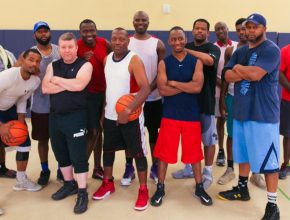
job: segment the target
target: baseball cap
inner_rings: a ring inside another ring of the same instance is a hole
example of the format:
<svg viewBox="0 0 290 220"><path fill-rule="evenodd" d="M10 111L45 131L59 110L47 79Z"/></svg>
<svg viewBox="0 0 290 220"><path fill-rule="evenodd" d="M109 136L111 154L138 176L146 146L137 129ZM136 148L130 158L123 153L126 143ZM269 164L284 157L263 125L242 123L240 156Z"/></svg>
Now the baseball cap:
<svg viewBox="0 0 290 220"><path fill-rule="evenodd" d="M247 22L251 22L257 25L261 24L266 27L266 20L262 15L257 13L255 13L251 14L251 15L247 17L246 21L243 23L246 24Z"/></svg>
<svg viewBox="0 0 290 220"><path fill-rule="evenodd" d="M47 28L49 31L50 29L49 25L45 22L41 21L40 21L36 23L35 24L33 30L34 34L39 28L43 27Z"/></svg>

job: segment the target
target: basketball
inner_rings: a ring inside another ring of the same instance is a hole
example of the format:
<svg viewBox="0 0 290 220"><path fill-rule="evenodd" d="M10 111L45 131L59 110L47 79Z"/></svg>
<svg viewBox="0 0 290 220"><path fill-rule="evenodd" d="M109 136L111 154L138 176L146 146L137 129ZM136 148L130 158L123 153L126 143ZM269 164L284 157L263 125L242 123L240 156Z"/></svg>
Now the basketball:
<svg viewBox="0 0 290 220"><path fill-rule="evenodd" d="M2 142L8 146L18 146L23 143L24 143L28 136L28 130L27 126L23 123L17 120L13 120L6 123L11 124L13 125L10 127L11 139L7 142L1 137Z"/></svg>
<svg viewBox="0 0 290 220"><path fill-rule="evenodd" d="M116 111L117 113L121 112L131 103L132 103L135 97L134 95L130 94L126 95L124 95L118 99L118 100L116 104ZM129 121L133 121L137 119L141 113L142 109L142 107L140 106L133 112L129 115Z"/></svg>

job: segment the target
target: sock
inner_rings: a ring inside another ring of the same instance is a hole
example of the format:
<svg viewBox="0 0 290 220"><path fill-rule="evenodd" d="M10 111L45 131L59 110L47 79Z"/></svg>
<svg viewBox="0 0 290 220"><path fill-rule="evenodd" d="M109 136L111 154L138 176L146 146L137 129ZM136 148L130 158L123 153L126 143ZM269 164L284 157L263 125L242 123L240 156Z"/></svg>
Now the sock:
<svg viewBox="0 0 290 220"><path fill-rule="evenodd" d="M48 171L49 170L48 166L48 162L47 161L45 162L41 162L41 165L42 171Z"/></svg>
<svg viewBox="0 0 290 220"><path fill-rule="evenodd" d="M228 167L232 168L233 170L234 168L233 163L234 165L233 160L227 160Z"/></svg>
<svg viewBox="0 0 290 220"><path fill-rule="evenodd" d="M133 165L133 158L130 158L126 157L126 164L129 165Z"/></svg>
<svg viewBox="0 0 290 220"><path fill-rule="evenodd" d="M268 203L275 204L277 203L277 192L273 193L274 192L267 192L268 202Z"/></svg>
<svg viewBox="0 0 290 220"><path fill-rule="evenodd" d="M78 188L78 194L82 194L87 193L87 188Z"/></svg>
<svg viewBox="0 0 290 220"><path fill-rule="evenodd" d="M205 166L204 169L205 169L211 173L212 173L212 166Z"/></svg>
<svg viewBox="0 0 290 220"><path fill-rule="evenodd" d="M22 180L26 179L26 175L25 171L17 171L16 175L16 179L19 181L24 181Z"/></svg>
<svg viewBox="0 0 290 220"><path fill-rule="evenodd" d="M241 188L247 188L248 178L248 177L239 176L238 187Z"/></svg>
<svg viewBox="0 0 290 220"><path fill-rule="evenodd" d="M223 153L224 155L224 149L219 149L219 152L217 153Z"/></svg>
<svg viewBox="0 0 290 220"><path fill-rule="evenodd" d="M196 190L200 190L204 188L203 185L202 181L201 183L197 183L196 186Z"/></svg>
<svg viewBox="0 0 290 220"><path fill-rule="evenodd" d="M140 189L142 190L147 189L147 185L145 184L140 184Z"/></svg>
<svg viewBox="0 0 290 220"><path fill-rule="evenodd" d="M164 189L165 185L166 184L162 183L158 182L157 187L157 189Z"/></svg>

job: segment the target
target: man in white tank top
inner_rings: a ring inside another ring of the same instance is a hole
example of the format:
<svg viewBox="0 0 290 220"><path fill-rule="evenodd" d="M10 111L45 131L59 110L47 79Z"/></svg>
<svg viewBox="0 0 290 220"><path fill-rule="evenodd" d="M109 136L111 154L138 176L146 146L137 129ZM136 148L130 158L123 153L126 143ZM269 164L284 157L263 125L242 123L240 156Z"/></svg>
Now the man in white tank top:
<svg viewBox="0 0 290 220"><path fill-rule="evenodd" d="M134 111L143 104L150 92L150 88L148 80L146 76L145 69L141 59L133 52L128 50L129 39L127 31L122 28L117 28L112 32L111 41L112 51L105 60L105 74L107 87L106 90L106 102L104 120L103 124L104 132L103 158L104 168L104 174L103 183L93 195L93 200L101 200L115 191L114 180L112 174L115 155L115 151L120 150L127 150L133 158L135 158L140 185L138 197L134 209L139 210L143 210L147 209L149 196L147 186L147 165L144 135L143 117L142 113L137 120L129 121L129 114ZM122 96L130 93L136 94L134 100L122 112L117 113L115 108L117 100Z"/></svg>
<svg viewBox="0 0 290 220"><path fill-rule="evenodd" d="M235 178L233 159L232 148L233 117L232 116L233 101L234 91L234 83L229 83L222 81L221 85L219 105L220 111L222 117L227 118L226 124L228 137L226 142L227 158L227 168L225 172L218 180L218 184L224 185L226 184ZM236 29L236 33L239 39L238 44L226 48L224 56L224 66L230 59L230 58L237 48L241 47L247 44L246 29L243 23L247 20L245 18L241 18L236 21L235 25ZM260 188L265 189L266 185L265 181L262 175L253 173L250 179L251 182Z"/></svg>
<svg viewBox="0 0 290 220"><path fill-rule="evenodd" d="M157 159L153 157L154 148L156 143L158 134L158 130L160 126L162 110L162 98L159 93L157 89L156 79L157 77L157 68L158 62L164 58L166 51L165 47L163 43L160 39L154 37L147 32L148 27L149 23L149 17L147 13L143 11L137 11L134 15L133 20L133 24L135 31L134 35L130 37L128 49L136 53L140 57L144 64L147 77L150 84L151 93L149 95L145 103L144 107L145 125L147 128L149 136L149 142L151 151L152 163L150 174L150 178L157 183L158 179L157 174ZM123 177L121 181L121 185L126 186L130 185L133 178L135 177L135 173L132 158L126 156L126 169L124 173Z"/></svg>
<svg viewBox="0 0 290 220"><path fill-rule="evenodd" d="M225 164L225 159L223 143L224 137L224 130L225 118L221 116L221 115L219 111L219 99L220 95L221 79L221 73L224 66L224 57L225 51L227 47L234 46L238 44L238 42L234 41L231 40L228 35L228 29L227 25L223 22L217 22L214 27L217 39L217 40L214 44L219 47L219 48L221 52L219 61L218 66L217 75L216 90L215 97L216 95L215 111L215 115L217 119L216 127L217 129L218 138L219 150L216 162L217 166L224 166Z"/></svg>

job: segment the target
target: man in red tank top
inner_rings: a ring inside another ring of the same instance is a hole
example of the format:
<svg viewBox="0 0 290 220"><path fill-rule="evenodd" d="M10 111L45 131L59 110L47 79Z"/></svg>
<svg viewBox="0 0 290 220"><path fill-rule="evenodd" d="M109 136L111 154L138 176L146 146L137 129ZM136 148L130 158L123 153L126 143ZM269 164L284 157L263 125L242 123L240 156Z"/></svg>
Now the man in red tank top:
<svg viewBox="0 0 290 220"><path fill-rule="evenodd" d="M88 86L88 121L87 125L88 133L88 149L87 147L88 156L89 158L94 149L94 170L91 178L99 179L103 179L103 170L100 162L101 158L102 144L102 133L99 121L101 115L103 110L104 101L104 97L106 86L103 61L104 59L111 50L110 44L103 38L97 36L97 31L96 24L91 19L86 19L81 22L79 27L80 31L81 39L78 40L78 56L83 58L88 61L93 65L93 71L91 80Z"/></svg>

